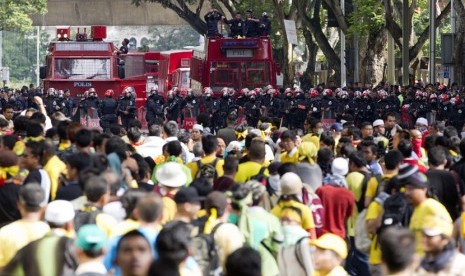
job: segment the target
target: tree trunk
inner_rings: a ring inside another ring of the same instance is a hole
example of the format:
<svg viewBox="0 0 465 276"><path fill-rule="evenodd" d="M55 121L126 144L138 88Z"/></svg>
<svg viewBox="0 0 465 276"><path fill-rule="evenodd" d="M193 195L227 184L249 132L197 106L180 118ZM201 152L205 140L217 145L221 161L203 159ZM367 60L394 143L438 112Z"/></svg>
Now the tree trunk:
<svg viewBox="0 0 465 276"><path fill-rule="evenodd" d="M313 86L313 81L315 74L315 68L317 60L316 59L318 48L317 44L313 41L313 38L311 33L307 28L303 28L303 33L308 53L307 58L307 67L305 71L300 79L301 83L301 87L307 89Z"/></svg>
<svg viewBox="0 0 465 276"><path fill-rule="evenodd" d="M370 32L367 39L366 44L366 55L362 57L360 69L360 81L367 83L379 83L383 79L385 60L385 48L387 41L387 33L384 27L382 29Z"/></svg>
<svg viewBox="0 0 465 276"><path fill-rule="evenodd" d="M459 86L463 86L465 83L465 60L463 57L465 53L465 8L461 1L456 0L454 3L454 7L456 11L457 25L456 35L454 43L454 76L455 82L457 82Z"/></svg>
<svg viewBox="0 0 465 276"><path fill-rule="evenodd" d="M289 48L290 46L288 40L284 25L284 21L286 18L284 12L283 2L278 0L274 0L273 3L276 12L278 24L280 28L280 32L282 33L283 37L283 60L285 61L281 65L284 76L283 85L286 86L292 86L294 77L294 73L293 62L289 54Z"/></svg>

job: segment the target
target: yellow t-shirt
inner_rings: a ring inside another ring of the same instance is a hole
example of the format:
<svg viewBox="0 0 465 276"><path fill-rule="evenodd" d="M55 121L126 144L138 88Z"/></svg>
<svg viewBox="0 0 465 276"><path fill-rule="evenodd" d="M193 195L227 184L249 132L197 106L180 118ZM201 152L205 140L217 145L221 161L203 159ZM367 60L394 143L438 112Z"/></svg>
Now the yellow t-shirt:
<svg viewBox="0 0 465 276"><path fill-rule="evenodd" d="M131 231L139 228L140 226L140 222L137 221L129 218L119 223L111 232L111 237L121 236Z"/></svg>
<svg viewBox="0 0 465 276"><path fill-rule="evenodd" d="M104 232L108 239L109 237L110 239L113 230L117 225L118 223L116 219L110 215L103 213L101 213L97 215L96 220L96 225Z"/></svg>
<svg viewBox="0 0 465 276"><path fill-rule="evenodd" d="M370 178L367 184L367 189L365 195L365 197L375 198L377 196L376 193L379 184L377 179L374 175L372 178ZM382 177L383 180L387 183L391 178L395 176L394 174L383 174Z"/></svg>
<svg viewBox="0 0 465 276"><path fill-rule="evenodd" d="M318 271L319 270L314 271L313 276L344 276L349 275L342 266L337 266L328 273L326 274L323 273Z"/></svg>
<svg viewBox="0 0 465 276"><path fill-rule="evenodd" d="M283 200L285 201L280 201L271 211L272 214L279 218L282 210L286 208L295 208L299 210L302 216L302 221L301 225L303 229L307 230L316 228L315 227L315 225L311 209L307 206L301 203L294 200Z"/></svg>
<svg viewBox="0 0 465 276"><path fill-rule="evenodd" d="M219 177L223 176L224 172L223 168L224 162L224 160L220 158L219 157L217 162L215 167L216 167L217 176ZM198 169L197 162L191 162L187 164L187 166L190 170L191 171L192 179L195 179ZM201 160L201 164L206 164L214 162L215 158L217 158L215 155L211 155L209 156L203 157Z"/></svg>
<svg viewBox="0 0 465 276"><path fill-rule="evenodd" d="M177 207L175 201L169 197L165 196L163 198L162 196L163 208L163 215L161 224L163 225L168 222L173 220L177 212Z"/></svg>
<svg viewBox="0 0 465 276"><path fill-rule="evenodd" d="M280 162L283 163L299 163L299 156L297 147L296 147L293 149L288 153L288 152L281 153L280 158Z"/></svg>
<svg viewBox="0 0 465 276"><path fill-rule="evenodd" d="M0 267L5 266L16 254L19 250L31 242L39 239L46 235L50 230L49 225L44 222L40 221L33 222L29 221L22 220L18 220L7 225L0 229Z"/></svg>
<svg viewBox="0 0 465 276"><path fill-rule="evenodd" d="M364 177L363 173L357 172L352 172L347 175L346 180L349 189L353 194L356 202L360 199L362 193L361 189ZM358 211L356 207L354 209L353 207L353 212L352 216L348 219L348 230L347 228L348 235L353 237L355 234L355 225L356 219L358 215Z"/></svg>
<svg viewBox="0 0 465 276"><path fill-rule="evenodd" d="M369 263L373 265L376 265L381 264L381 252L380 247L378 243L378 239L376 234L371 237L372 241L370 249L369 259ZM372 201L368 207L367 210L365 221L374 220L378 218L381 214L383 209L381 204L375 201Z"/></svg>
<svg viewBox="0 0 465 276"><path fill-rule="evenodd" d="M238 170L235 176L234 181L238 183L244 183L250 179L252 177L258 174L260 171L263 165L256 162L250 161L248 161L238 165ZM265 176L269 176L268 169L265 169L263 173Z"/></svg>
<svg viewBox="0 0 465 276"><path fill-rule="evenodd" d="M51 196L51 200L54 200L56 196L57 188L58 190L60 174L62 174L66 175L67 171L67 168L65 163L59 159L59 157L55 155L55 156L51 157L43 168L47 173L49 176L51 184L51 188L50 190Z"/></svg>
<svg viewBox="0 0 465 276"><path fill-rule="evenodd" d="M446 208L439 202L431 198L429 198L423 202L415 207L410 221L409 228L415 235L416 241L416 252L421 256L425 255L424 254L422 242L422 230L424 222L427 216L441 216L446 217L452 224L452 220Z"/></svg>

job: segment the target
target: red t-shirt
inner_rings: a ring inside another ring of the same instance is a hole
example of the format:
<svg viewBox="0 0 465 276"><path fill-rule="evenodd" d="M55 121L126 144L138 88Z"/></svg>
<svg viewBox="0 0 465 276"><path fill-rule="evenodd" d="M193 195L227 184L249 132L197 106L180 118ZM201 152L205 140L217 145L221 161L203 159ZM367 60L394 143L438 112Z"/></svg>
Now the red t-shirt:
<svg viewBox="0 0 465 276"><path fill-rule="evenodd" d="M404 158L402 162L408 164L415 166L418 168L418 171L424 174L427 172L428 168L426 167L416 160L412 158Z"/></svg>
<svg viewBox="0 0 465 276"><path fill-rule="evenodd" d="M355 199L352 193L347 188L330 185L320 186L316 191L316 193L320 198L325 212L323 228L323 233L332 233L337 235L344 239L346 235L346 222L348 218L352 215L354 206Z"/></svg>

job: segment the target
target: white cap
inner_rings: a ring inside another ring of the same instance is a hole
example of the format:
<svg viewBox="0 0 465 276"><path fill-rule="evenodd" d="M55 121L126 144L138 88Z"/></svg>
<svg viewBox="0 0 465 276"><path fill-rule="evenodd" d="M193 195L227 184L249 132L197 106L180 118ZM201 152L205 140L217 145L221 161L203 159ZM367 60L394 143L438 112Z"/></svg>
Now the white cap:
<svg viewBox="0 0 465 276"><path fill-rule="evenodd" d="M174 188L177 188L185 185L187 181L187 177L184 171L182 166L176 162L168 162L160 166L156 171L156 178L161 185Z"/></svg>
<svg viewBox="0 0 465 276"><path fill-rule="evenodd" d="M64 224L73 220L75 216L75 212L73 206L70 201L62 200L56 200L49 203L46 208L45 215L45 220L50 223L52 223L59 226Z"/></svg>
<svg viewBox="0 0 465 276"><path fill-rule="evenodd" d="M419 125L421 125L428 126L428 122L426 118L420 117L416 120L416 124Z"/></svg>
<svg viewBox="0 0 465 276"><path fill-rule="evenodd" d="M194 124L192 128L193 129L200 130L198 131L203 132L204 129L202 125L198 124Z"/></svg>
<svg viewBox="0 0 465 276"><path fill-rule="evenodd" d="M338 175L343 176L347 175L347 174L349 170L348 162L345 158L339 157L334 159L331 166L331 170L334 175Z"/></svg>
<svg viewBox="0 0 465 276"><path fill-rule="evenodd" d="M382 119L378 119L373 122L373 127L384 126L384 121Z"/></svg>

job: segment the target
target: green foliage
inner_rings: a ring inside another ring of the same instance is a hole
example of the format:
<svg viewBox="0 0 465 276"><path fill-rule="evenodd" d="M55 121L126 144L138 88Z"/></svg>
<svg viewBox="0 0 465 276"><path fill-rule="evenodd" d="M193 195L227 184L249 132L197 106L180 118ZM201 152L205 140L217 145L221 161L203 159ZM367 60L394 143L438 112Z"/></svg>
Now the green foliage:
<svg viewBox="0 0 465 276"><path fill-rule="evenodd" d="M37 43L36 39L37 35L36 30L26 33L21 33L5 31L3 33L3 67L9 67L10 73L10 80L11 82L24 84L25 83L35 82L37 77L36 73L37 63L36 65ZM43 64L47 50L50 37L46 32L41 32L39 42L39 62Z"/></svg>
<svg viewBox="0 0 465 276"><path fill-rule="evenodd" d="M348 35L356 35L362 36L367 35L370 31L374 30L378 30L385 25L385 16L383 2L378 0L353 0L354 9L352 13L348 16L349 20L349 26Z"/></svg>
<svg viewBox="0 0 465 276"><path fill-rule="evenodd" d="M141 51L147 51L150 49L161 51L178 49L182 49L187 46L199 46L199 34L190 27L186 26L178 27L169 27L165 26L163 27L153 27L149 29L150 39L142 44L140 48Z"/></svg>
<svg viewBox="0 0 465 276"><path fill-rule="evenodd" d="M25 33L31 30L32 26L32 21L29 17L29 15L36 14L45 14L47 10L47 0L1 0L0 9L0 30L7 30Z"/></svg>

